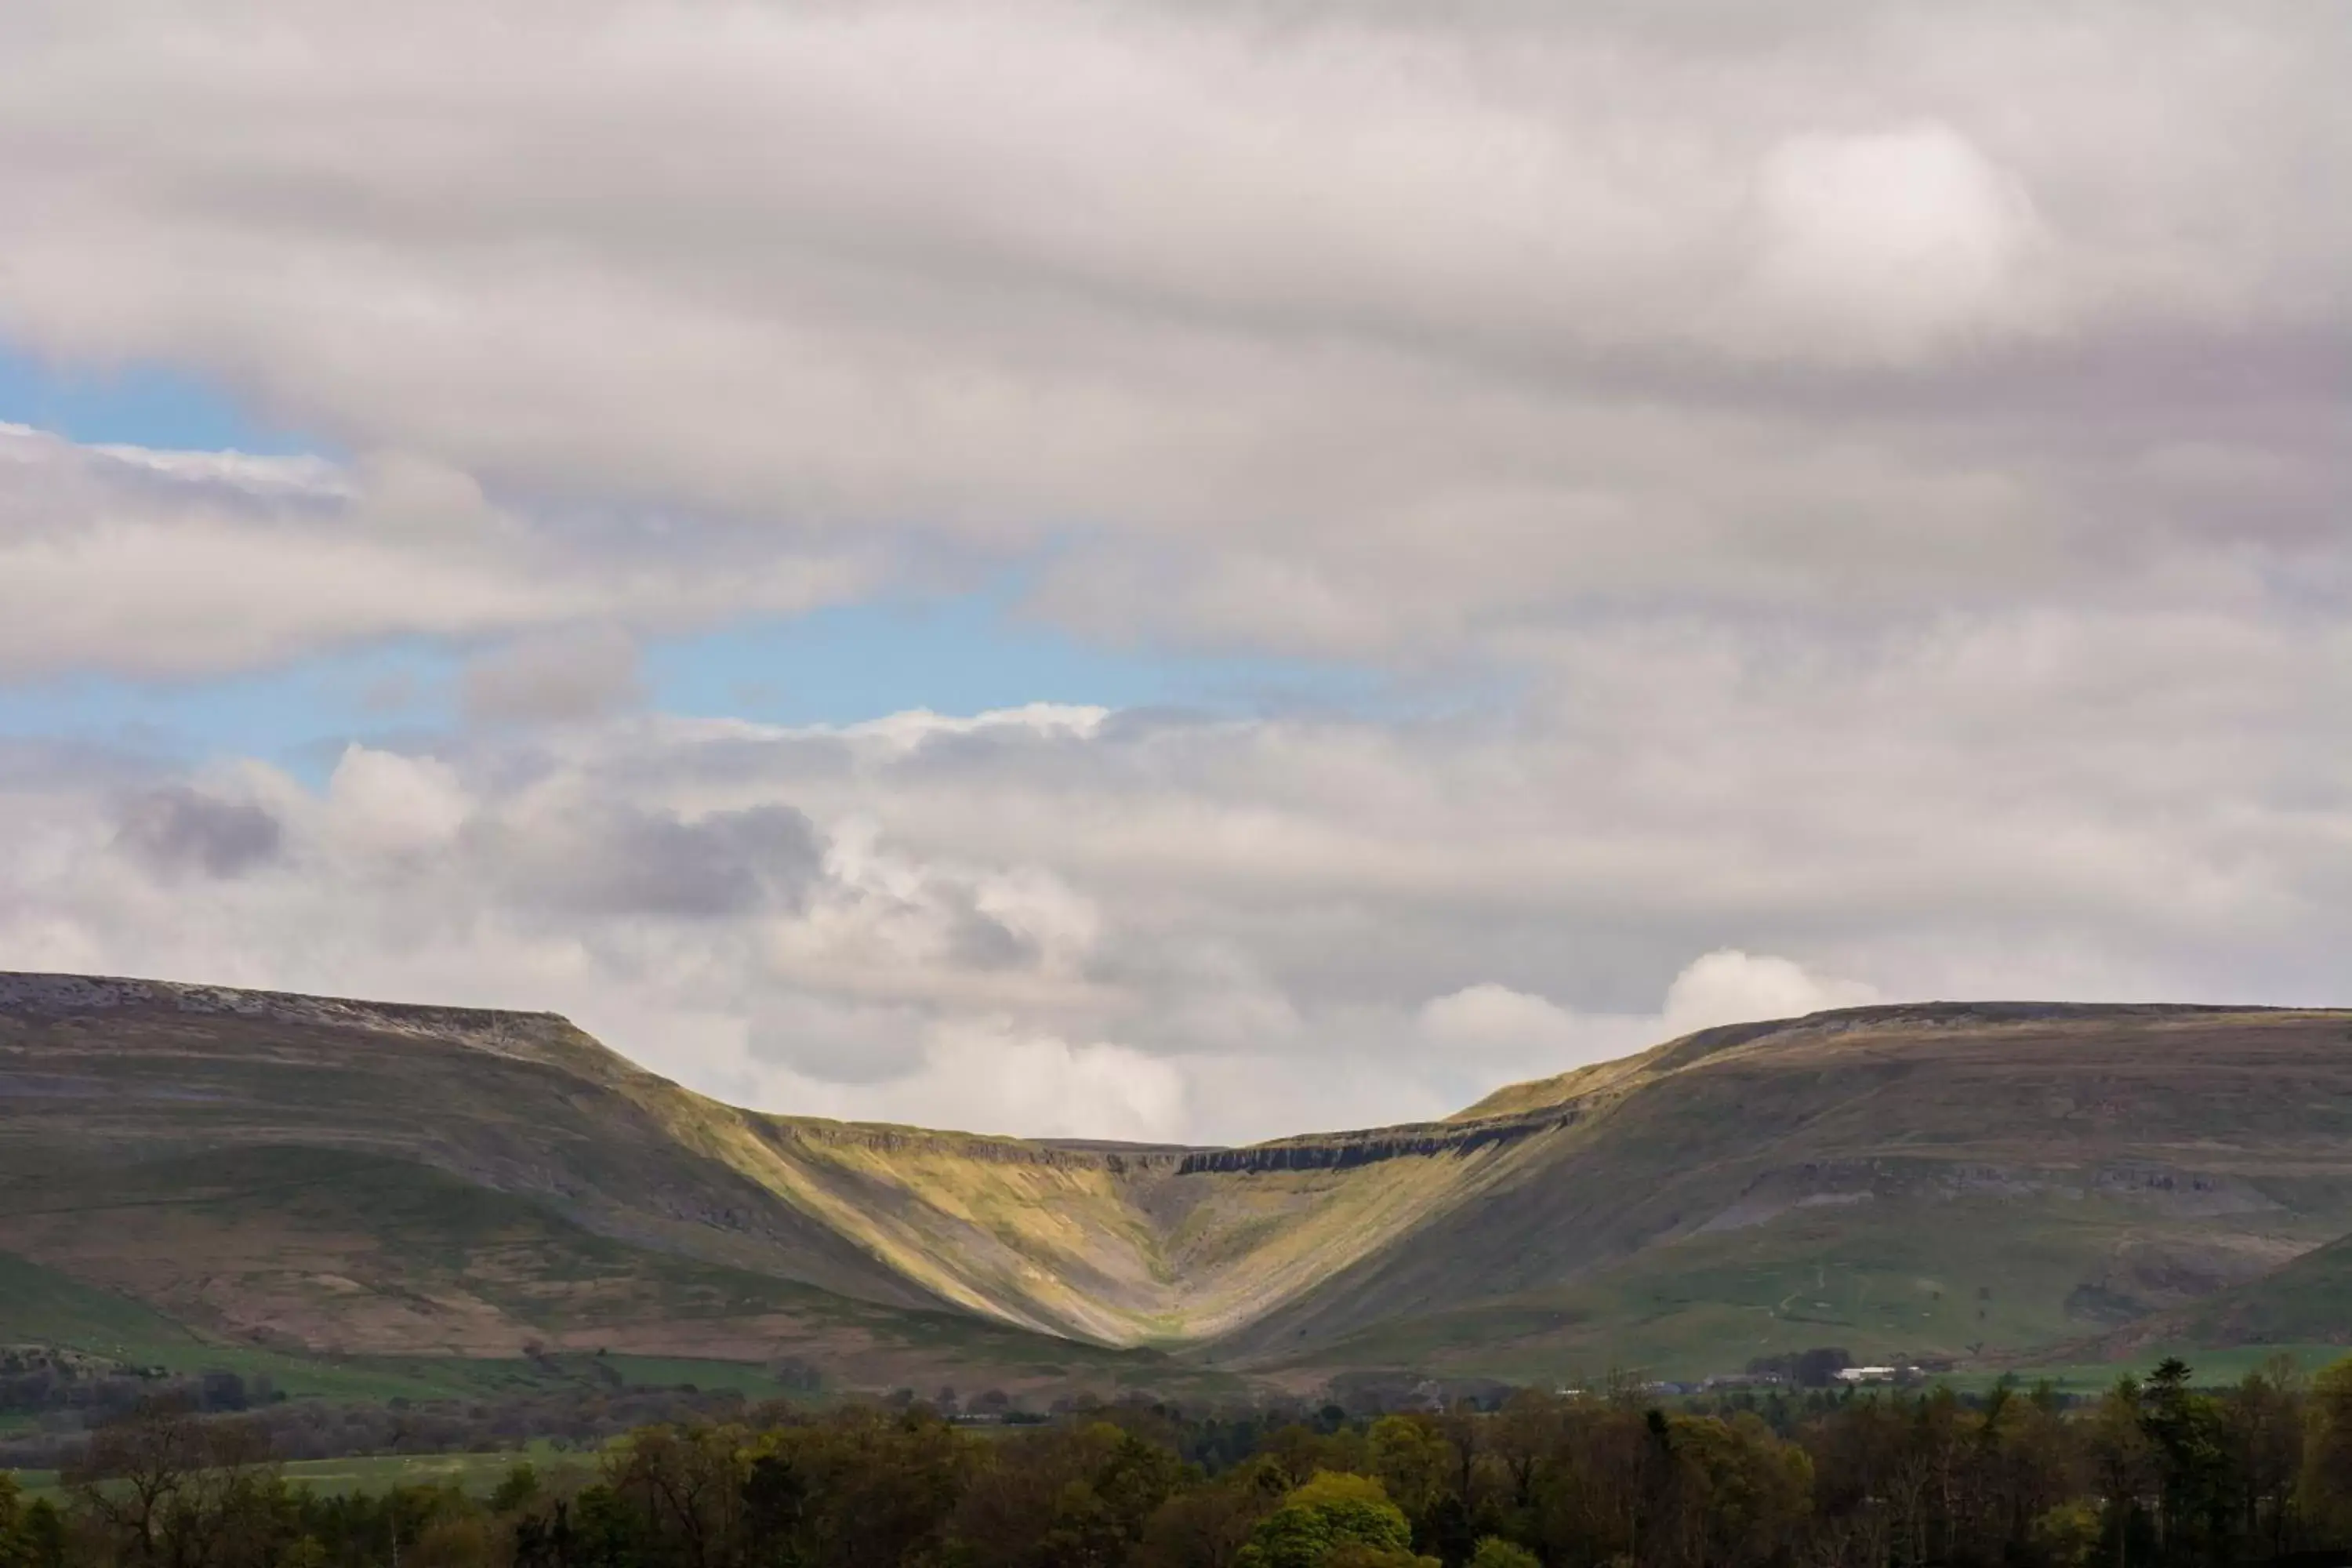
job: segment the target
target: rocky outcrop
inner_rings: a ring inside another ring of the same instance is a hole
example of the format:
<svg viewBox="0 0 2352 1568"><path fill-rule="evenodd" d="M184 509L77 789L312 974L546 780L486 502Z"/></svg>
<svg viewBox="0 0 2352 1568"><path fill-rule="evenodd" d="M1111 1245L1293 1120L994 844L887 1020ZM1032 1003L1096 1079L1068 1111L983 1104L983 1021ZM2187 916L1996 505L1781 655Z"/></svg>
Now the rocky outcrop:
<svg viewBox="0 0 2352 1568"><path fill-rule="evenodd" d="M1533 1117L1500 1118L1473 1122L1405 1124L1360 1131L1289 1139L1236 1148L1195 1151L1181 1156L1178 1174L1340 1170L1397 1158L1457 1156L1573 1123L1581 1111L1563 1107Z"/></svg>
<svg viewBox="0 0 2352 1568"><path fill-rule="evenodd" d="M1203 1151L1167 1146L1032 1141L944 1131L893 1124L846 1122L799 1118L757 1117L751 1119L761 1134L772 1142L796 1141L817 1145L856 1148L879 1153L944 1156L983 1163L1061 1170L1101 1170L1120 1174L1164 1174Z"/></svg>
<svg viewBox="0 0 2352 1568"><path fill-rule="evenodd" d="M577 1035L574 1026L558 1014L370 1002L228 987L135 979L31 973L0 973L0 1016L38 1020L156 1013L239 1017L288 1026L334 1030L353 1029L446 1039L496 1051Z"/></svg>

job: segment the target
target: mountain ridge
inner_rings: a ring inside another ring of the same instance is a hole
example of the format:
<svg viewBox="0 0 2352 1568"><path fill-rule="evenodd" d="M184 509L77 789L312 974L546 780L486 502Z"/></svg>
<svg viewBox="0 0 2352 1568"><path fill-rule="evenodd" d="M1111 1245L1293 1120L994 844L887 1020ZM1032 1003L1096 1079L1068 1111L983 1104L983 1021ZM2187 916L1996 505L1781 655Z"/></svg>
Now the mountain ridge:
<svg viewBox="0 0 2352 1568"><path fill-rule="evenodd" d="M175 1311L205 1335L268 1334L317 1348L352 1340L342 1279L404 1289L404 1251L432 1247L415 1215L492 1214L583 1275L572 1299L516 1245L434 1265L436 1297L365 1318L376 1349L614 1341L653 1346L915 1342L938 1314L1053 1342L1160 1348L1193 1364L1280 1374L1326 1364L1534 1371L1618 1345L1629 1354L1741 1359L1839 1330L1884 1352L1964 1355L2081 1337L2087 1310L2166 1322L2199 1294L2226 1293L2352 1232L2352 1012L2177 1004L1899 1003L1700 1030L1626 1058L1500 1089L1448 1119L1211 1147L1021 1138L745 1110L683 1089L551 1014L380 1003L111 977L0 973L0 1249ZM244 1161L325 1173L356 1158L409 1197L372 1217L367 1196L205 1183ZM238 1247L277 1226L292 1258L193 1279L173 1249ZM41 1217L114 1194L144 1255ZM163 1202L154 1172L221 1195L209 1229Z"/></svg>

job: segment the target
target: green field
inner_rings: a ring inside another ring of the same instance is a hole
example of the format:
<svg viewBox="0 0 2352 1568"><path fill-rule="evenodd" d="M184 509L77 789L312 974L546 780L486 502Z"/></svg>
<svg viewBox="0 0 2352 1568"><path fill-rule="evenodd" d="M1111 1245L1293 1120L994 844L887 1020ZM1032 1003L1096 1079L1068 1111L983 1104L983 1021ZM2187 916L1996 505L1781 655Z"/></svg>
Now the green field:
<svg viewBox="0 0 2352 1568"><path fill-rule="evenodd" d="M2109 1327L2081 1313L2079 1287L2120 1251L2167 1234L2124 1204L2100 1200L1895 1198L1847 1206L1796 1210L1752 1226L1650 1247L1587 1280L1391 1322L1340 1342L1336 1358L1344 1364L1423 1369L1533 1384L1591 1385L1618 1372L1680 1381L1741 1371L1750 1359L1835 1345L1862 1363L1906 1360L2030 1363L2035 1346L2083 1346ZM2078 1349L2051 1355L2069 1378L2094 1375L2072 1363L2128 1365L2141 1354L2085 1355ZM2259 1345L2228 1352L2231 1366L2256 1364L2269 1350ZM2265 1335L2305 1346L2307 1360L2316 1336ZM1332 1356L1321 1350L1301 1355L1302 1363Z"/></svg>
<svg viewBox="0 0 2352 1568"><path fill-rule="evenodd" d="M2158 1346L2130 1361L2082 1363L2074 1362L2021 1365L2009 1370L1954 1373L1937 1380L1964 1392L1986 1391L2007 1376L2026 1388L2045 1381L2062 1393L2077 1394L2103 1393L2126 1375L2143 1378L2164 1358L2176 1355L2191 1366L2194 1384L2202 1387L2231 1386L2279 1356L2287 1357L2305 1377L2352 1356L2352 1348L2340 1344L2279 1344L2213 1349Z"/></svg>
<svg viewBox="0 0 2352 1568"><path fill-rule="evenodd" d="M593 1472L596 1457L536 1441L524 1449L447 1454L373 1456L289 1462L281 1468L288 1481L327 1494L379 1493L399 1486L455 1486L475 1496L485 1496L495 1489L518 1463L530 1462L544 1483L572 1471L585 1476ZM56 1494L58 1479L53 1471L13 1471L27 1497Z"/></svg>
<svg viewBox="0 0 2352 1568"><path fill-rule="evenodd" d="M83 1286L58 1273L5 1252L0 1252L0 1342L67 1345L124 1361L165 1364L168 1358L202 1345L187 1330L129 1298Z"/></svg>
<svg viewBox="0 0 2352 1568"><path fill-rule="evenodd" d="M123 1365L185 1374L221 1370L268 1380L286 1396L362 1401L453 1398L614 1386L734 1390L755 1399L782 1395L787 1388L758 1363L707 1359L576 1353L505 1358L305 1355L205 1338L127 1298L90 1288L9 1254L0 1252L0 1344L48 1345L78 1350Z"/></svg>

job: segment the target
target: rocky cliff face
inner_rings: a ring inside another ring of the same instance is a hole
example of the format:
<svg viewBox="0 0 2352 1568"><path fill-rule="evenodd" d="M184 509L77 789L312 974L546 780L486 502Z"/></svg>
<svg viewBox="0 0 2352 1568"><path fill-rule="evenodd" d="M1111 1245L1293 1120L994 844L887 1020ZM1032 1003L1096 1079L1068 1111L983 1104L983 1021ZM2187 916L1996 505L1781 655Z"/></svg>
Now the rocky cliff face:
<svg viewBox="0 0 2352 1568"><path fill-rule="evenodd" d="M551 1048L587 1040L587 1037L560 1015L330 998L294 994L150 980L51 973L0 973L0 1017L51 1021L78 1017L119 1019L144 1016L223 1020L247 1020L329 1035L355 1031L448 1041L503 1054L539 1059Z"/></svg>
<svg viewBox="0 0 2352 1568"><path fill-rule="evenodd" d="M1173 1173L1202 1151L1176 1147L1027 1140L935 1131L906 1126L784 1117L759 1117L754 1120L763 1135L777 1141L824 1148L863 1151L880 1155L924 1156L1064 1171L1097 1171L1139 1176Z"/></svg>
<svg viewBox="0 0 2352 1568"><path fill-rule="evenodd" d="M1531 1116L1498 1118L1476 1121L1405 1124L1365 1131L1285 1139L1241 1147L1192 1151L1183 1154L1175 1165L1180 1175L1341 1170L1402 1158L1459 1155L1507 1144L1573 1124L1582 1112L1576 1108L1565 1108Z"/></svg>
<svg viewBox="0 0 2352 1568"><path fill-rule="evenodd" d="M52 1017L152 1009L199 1016L230 1016L331 1028L357 1026L436 1034L498 1034L537 1026L570 1026L558 1015L331 998L296 994L131 978L0 972L0 1013Z"/></svg>

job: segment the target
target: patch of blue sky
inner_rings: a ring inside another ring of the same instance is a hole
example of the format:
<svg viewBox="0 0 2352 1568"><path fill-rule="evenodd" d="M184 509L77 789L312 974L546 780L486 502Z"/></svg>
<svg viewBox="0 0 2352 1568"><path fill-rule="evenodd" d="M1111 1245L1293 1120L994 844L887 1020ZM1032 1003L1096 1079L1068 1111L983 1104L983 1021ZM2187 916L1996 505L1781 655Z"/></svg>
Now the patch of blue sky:
<svg viewBox="0 0 2352 1568"><path fill-rule="evenodd" d="M999 588L944 599L828 607L796 618L761 620L656 643L646 652L645 670L653 700L666 711L699 716L730 716L785 725L843 725L916 708L959 716L1042 702L1123 709L1168 708L1231 712L1380 706L1387 700L1385 682L1377 673L1355 666L1299 660L1105 648L1012 611L1010 589Z"/></svg>
<svg viewBox="0 0 2352 1568"><path fill-rule="evenodd" d="M982 594L941 601L846 606L650 642L642 658L646 701L657 710L688 717L730 717L785 726L843 726L918 708L959 716L1039 702L1244 715L1303 711L1393 712L1405 700L1375 671L1294 660L1105 651L1055 628L1009 616L1000 595ZM85 673L0 686L0 734L92 744L184 767L230 758L259 759L318 786L350 743L426 747L461 727L464 648L414 640L310 656L284 668L184 681L150 681Z"/></svg>
<svg viewBox="0 0 2352 1568"><path fill-rule="evenodd" d="M0 421L47 430L83 444L120 444L173 450L233 450L261 456L326 455L325 446L258 418L228 393L204 378L165 365L140 363L109 368L63 364L0 339Z"/></svg>
<svg viewBox="0 0 2352 1568"><path fill-rule="evenodd" d="M660 711L794 725L845 725L918 708L960 715L1037 702L1232 713L1309 710L1389 711L1428 704L1429 689L1408 694L1374 669L1338 662L1103 647L1018 614L1018 574L980 591L954 597L866 603L658 639L644 650L648 700ZM181 682L140 681L84 672L0 686L0 734L89 742L184 764L237 755L263 760L320 783L347 743L419 742L458 725L463 648L415 640L310 656L282 668ZM0 421L33 426L82 443L288 456L322 451L321 444L268 425L205 378L166 366L74 367L0 341ZM1476 693L1456 689L1444 695L1449 704Z"/></svg>
<svg viewBox="0 0 2352 1568"><path fill-rule="evenodd" d="M455 657L448 651L422 644L402 643L310 657L285 668L184 681L136 680L96 674L76 674L0 687L0 734L86 743L180 768L230 758L249 758L278 765L315 786L321 784L350 742L394 745L446 731L455 721Z"/></svg>

